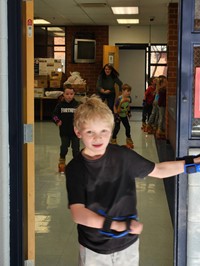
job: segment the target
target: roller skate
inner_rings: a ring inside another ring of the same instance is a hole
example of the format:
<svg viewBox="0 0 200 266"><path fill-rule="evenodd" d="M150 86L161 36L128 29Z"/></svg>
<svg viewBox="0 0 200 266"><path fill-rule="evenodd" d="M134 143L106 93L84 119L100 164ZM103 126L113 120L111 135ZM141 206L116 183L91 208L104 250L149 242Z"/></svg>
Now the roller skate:
<svg viewBox="0 0 200 266"><path fill-rule="evenodd" d="M115 138L111 138L110 143L113 144L117 145L117 139Z"/></svg>
<svg viewBox="0 0 200 266"><path fill-rule="evenodd" d="M142 131L143 129L143 132L146 127L146 123L143 122L141 128Z"/></svg>
<svg viewBox="0 0 200 266"><path fill-rule="evenodd" d="M58 167L58 172L62 174L65 172L65 159L64 158L60 158L59 160Z"/></svg>
<svg viewBox="0 0 200 266"><path fill-rule="evenodd" d="M155 132L154 128L150 125L148 125L147 128L147 133L150 134L155 134Z"/></svg>
<svg viewBox="0 0 200 266"><path fill-rule="evenodd" d="M130 149L134 149L134 145L132 140L131 137L130 138L126 138L126 147Z"/></svg>
<svg viewBox="0 0 200 266"><path fill-rule="evenodd" d="M148 115L146 115L146 119L144 124L143 127L143 131L146 132L147 132L148 128Z"/></svg>

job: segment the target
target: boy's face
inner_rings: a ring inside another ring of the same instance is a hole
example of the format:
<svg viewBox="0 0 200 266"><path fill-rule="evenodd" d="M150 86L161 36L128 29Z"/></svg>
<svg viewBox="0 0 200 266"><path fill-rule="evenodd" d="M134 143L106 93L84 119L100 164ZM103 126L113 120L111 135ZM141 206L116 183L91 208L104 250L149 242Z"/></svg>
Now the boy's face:
<svg viewBox="0 0 200 266"><path fill-rule="evenodd" d="M123 90L122 94L123 94L124 97L129 97L131 93L131 91L127 90Z"/></svg>
<svg viewBox="0 0 200 266"><path fill-rule="evenodd" d="M110 125L106 122L96 118L97 119L89 121L85 124L84 124L81 130L75 129L77 128L74 129L76 134L83 142L85 146L84 153L92 157L98 155L102 155L104 154L110 139L112 133L112 129Z"/></svg>
<svg viewBox="0 0 200 266"><path fill-rule="evenodd" d="M70 102L72 99L73 101L74 95L75 94L73 89L68 88L64 90L63 94L65 101Z"/></svg>

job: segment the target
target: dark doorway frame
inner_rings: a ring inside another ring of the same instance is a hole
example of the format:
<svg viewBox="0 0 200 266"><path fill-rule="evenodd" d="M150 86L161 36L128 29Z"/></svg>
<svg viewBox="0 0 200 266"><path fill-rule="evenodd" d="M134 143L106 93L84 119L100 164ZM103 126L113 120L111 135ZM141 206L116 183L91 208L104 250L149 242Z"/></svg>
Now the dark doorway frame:
<svg viewBox="0 0 200 266"><path fill-rule="evenodd" d="M10 157L10 266L24 265L23 238L23 132L22 109L22 54L21 50L22 44L22 23L21 16L22 4L21 0L8 0L7 4L8 16L8 93L9 127L9 145L10 149L9 153Z"/></svg>

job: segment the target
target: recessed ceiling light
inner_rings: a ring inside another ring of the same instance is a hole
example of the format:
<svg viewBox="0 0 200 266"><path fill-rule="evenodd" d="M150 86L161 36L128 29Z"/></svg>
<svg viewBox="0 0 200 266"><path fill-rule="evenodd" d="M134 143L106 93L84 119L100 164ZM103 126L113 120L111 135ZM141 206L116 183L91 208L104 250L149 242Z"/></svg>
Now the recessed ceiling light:
<svg viewBox="0 0 200 266"><path fill-rule="evenodd" d="M43 19L34 19L34 24L49 24L51 23Z"/></svg>
<svg viewBox="0 0 200 266"><path fill-rule="evenodd" d="M117 22L120 24L139 24L139 19L117 19Z"/></svg>
<svg viewBox="0 0 200 266"><path fill-rule="evenodd" d="M139 11L138 7L111 7L112 10L114 14L128 14L126 15L133 14L138 14L139 12Z"/></svg>

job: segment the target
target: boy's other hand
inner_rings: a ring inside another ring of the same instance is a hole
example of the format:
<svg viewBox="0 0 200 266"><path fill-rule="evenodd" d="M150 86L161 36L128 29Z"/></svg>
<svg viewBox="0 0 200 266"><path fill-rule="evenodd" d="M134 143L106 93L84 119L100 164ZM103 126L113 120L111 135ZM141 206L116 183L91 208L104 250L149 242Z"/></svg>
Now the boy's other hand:
<svg viewBox="0 0 200 266"><path fill-rule="evenodd" d="M141 233L143 229L143 224L135 220L131 220L130 229L130 231L131 229L130 234L141 234Z"/></svg>
<svg viewBox="0 0 200 266"><path fill-rule="evenodd" d="M57 126L61 126L62 125L62 121L60 120L57 122Z"/></svg>

